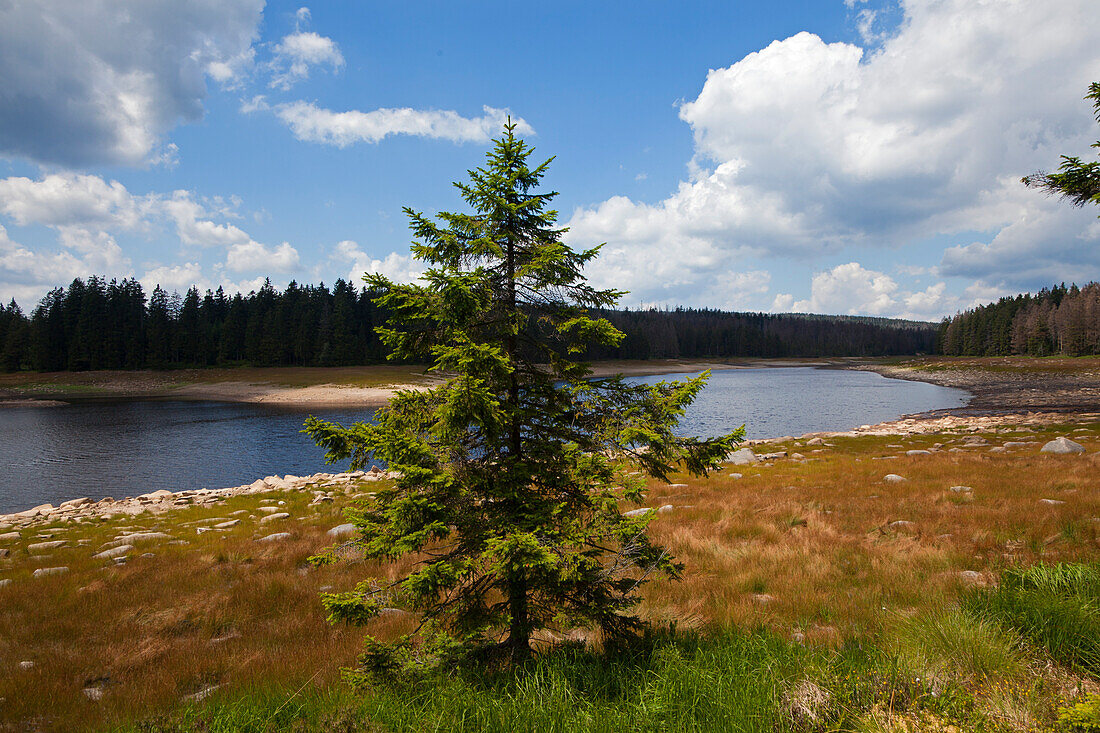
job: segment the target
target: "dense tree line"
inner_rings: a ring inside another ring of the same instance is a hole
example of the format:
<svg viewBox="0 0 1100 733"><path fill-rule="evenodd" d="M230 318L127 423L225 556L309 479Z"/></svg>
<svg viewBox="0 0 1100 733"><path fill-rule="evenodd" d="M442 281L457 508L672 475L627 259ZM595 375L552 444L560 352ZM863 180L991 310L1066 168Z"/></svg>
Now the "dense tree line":
<svg viewBox="0 0 1100 733"><path fill-rule="evenodd" d="M680 308L670 311L655 310L611 311L600 313L627 336L618 348L596 350L589 357L621 359L758 357L769 358L800 357L910 355L932 352L935 346L935 325L926 323L863 317L791 314L737 313L717 310Z"/></svg>
<svg viewBox="0 0 1100 733"><path fill-rule="evenodd" d="M939 335L940 349L946 355L984 356L1002 356L1016 354L1043 356L1058 354L1072 356L1100 354L1100 283L1093 282L1083 287L1061 285L1041 290L1037 295L1025 294L1002 298L997 302L971 309L944 320Z"/></svg>
<svg viewBox="0 0 1100 733"><path fill-rule="evenodd" d="M379 363L386 352L374 329L388 317L367 290L338 279L333 287L291 284L280 292L269 283L247 295L189 289L185 294L169 293L157 285L149 296L135 279L111 280L93 276L50 291L28 316L14 301L0 308L0 369L45 371L196 367L229 365L278 366L329 366ZM587 358L633 359L723 357L795 357L893 355L932 352L936 336L936 325L886 319L741 313L680 308L675 310L614 310L599 313L627 335L618 348L592 348Z"/></svg>
<svg viewBox="0 0 1100 733"><path fill-rule="evenodd" d="M385 356L373 327L384 320L369 294L339 279L333 287L290 284L281 293L268 282L257 291L229 296L220 289L202 294L194 287L181 296L156 286L148 298L137 280L110 281L94 276L48 292L28 318L14 301L0 308L0 367L7 371L26 369L41 371L191 367L227 365L283 366L354 365L381 361Z"/></svg>

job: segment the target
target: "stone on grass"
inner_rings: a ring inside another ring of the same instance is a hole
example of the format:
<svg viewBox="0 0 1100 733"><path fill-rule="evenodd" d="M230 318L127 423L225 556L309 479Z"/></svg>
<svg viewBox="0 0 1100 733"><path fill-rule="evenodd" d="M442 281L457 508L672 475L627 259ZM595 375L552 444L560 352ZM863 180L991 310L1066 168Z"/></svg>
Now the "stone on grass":
<svg viewBox="0 0 1100 733"><path fill-rule="evenodd" d="M55 540L53 541L41 542L28 545L27 549L32 554L44 554L50 550L58 548L65 544L66 540Z"/></svg>
<svg viewBox="0 0 1100 733"><path fill-rule="evenodd" d="M627 511L622 513L624 517L633 517L642 516L650 513L654 511L653 508L641 508Z"/></svg>
<svg viewBox="0 0 1100 733"><path fill-rule="evenodd" d="M896 520L888 524L889 528L897 530L906 529L910 529L916 526L915 523L907 520Z"/></svg>
<svg viewBox="0 0 1100 733"><path fill-rule="evenodd" d="M134 549L134 546L129 544L124 544L103 551L93 555L93 559L111 559L120 557L125 555L129 552Z"/></svg>
<svg viewBox="0 0 1100 733"><path fill-rule="evenodd" d="M257 506L257 511L269 514L273 514L279 511L276 506Z"/></svg>
<svg viewBox="0 0 1100 733"><path fill-rule="evenodd" d="M259 542L278 542L290 539L293 536L285 531L280 533L274 533L258 539Z"/></svg>
<svg viewBox="0 0 1100 733"><path fill-rule="evenodd" d="M732 452L726 456L726 462L736 465L750 465L758 462L760 460L750 448L743 448Z"/></svg>
<svg viewBox="0 0 1100 733"><path fill-rule="evenodd" d="M972 488L968 486L956 485L958 486L952 486L948 489L952 492L957 493L968 493L972 492Z"/></svg>
<svg viewBox="0 0 1100 733"><path fill-rule="evenodd" d="M222 685L216 684L204 688L195 693L183 697L182 699L189 702L200 702L219 689Z"/></svg>
<svg viewBox="0 0 1100 733"><path fill-rule="evenodd" d="M101 687L87 687L82 690L83 694L90 700L94 702L102 699L103 694L103 690Z"/></svg>
<svg viewBox="0 0 1100 733"><path fill-rule="evenodd" d="M69 568L65 566L56 567L38 568L33 573L33 577L36 578L63 574L68 572Z"/></svg>
<svg viewBox="0 0 1100 733"><path fill-rule="evenodd" d="M1047 443L1041 448L1041 452L1055 454L1076 454L1085 452L1085 448L1081 445L1064 437L1060 437Z"/></svg>
<svg viewBox="0 0 1100 733"><path fill-rule="evenodd" d="M959 580L964 584L970 586L982 586L986 585L985 579L979 572L971 570L965 570L958 573Z"/></svg>
<svg viewBox="0 0 1100 733"><path fill-rule="evenodd" d="M739 473L731 473L728 477L735 479L739 479L743 478L743 474Z"/></svg>
<svg viewBox="0 0 1100 733"><path fill-rule="evenodd" d="M929 450L921 449L914 449L912 450L907 450L906 453L907 456L916 456L931 455L931 452Z"/></svg>
<svg viewBox="0 0 1100 733"><path fill-rule="evenodd" d="M172 539L171 535L161 532L136 532L134 533L124 534L117 537L114 542L134 543L169 539Z"/></svg>
<svg viewBox="0 0 1100 733"><path fill-rule="evenodd" d="M9 579L0 579L0 588L5 587L11 584L13 580Z"/></svg>
<svg viewBox="0 0 1100 733"><path fill-rule="evenodd" d="M355 532L355 525L351 523L345 523L332 528L326 532L328 536L336 538L348 536Z"/></svg>
<svg viewBox="0 0 1100 733"><path fill-rule="evenodd" d="M898 483L903 482L907 480L906 478L897 474L890 473L884 476L882 481L889 483Z"/></svg>
<svg viewBox="0 0 1100 733"><path fill-rule="evenodd" d="M824 444L824 440L818 436L807 441L806 444L808 446L816 446Z"/></svg>
<svg viewBox="0 0 1100 733"><path fill-rule="evenodd" d="M29 670L34 668L35 664L33 661L28 660L24 660L19 662L20 669L25 670Z"/></svg>
<svg viewBox="0 0 1100 733"><path fill-rule="evenodd" d="M752 595L752 603L759 605L768 605L776 600L774 596L764 593L757 593Z"/></svg>
<svg viewBox="0 0 1100 733"><path fill-rule="evenodd" d="M1048 505L1062 505L1066 503L1064 501L1046 498L1040 499L1040 503Z"/></svg>
<svg viewBox="0 0 1100 733"><path fill-rule="evenodd" d="M997 446L990 449L989 450L990 453L1004 453L1008 452L1008 449L1002 446Z"/></svg>
<svg viewBox="0 0 1100 733"><path fill-rule="evenodd" d="M91 499L87 497L79 498L65 501L60 504L60 508L65 509L73 508L74 509L92 503Z"/></svg>
<svg viewBox="0 0 1100 733"><path fill-rule="evenodd" d="M19 532L7 532L0 535L0 540L8 541L13 540L18 540L22 537Z"/></svg>
<svg viewBox="0 0 1100 733"><path fill-rule="evenodd" d="M658 508L657 511L658 514L664 514L671 513L674 508L672 504L667 504Z"/></svg>
<svg viewBox="0 0 1100 733"><path fill-rule="evenodd" d="M219 529L226 529L234 527L240 523L240 519L232 519L225 521L221 522L214 525L214 528Z"/></svg>
<svg viewBox="0 0 1100 733"><path fill-rule="evenodd" d="M272 514L270 514L260 519L260 524L263 524L288 518L291 514L284 512L279 512Z"/></svg>

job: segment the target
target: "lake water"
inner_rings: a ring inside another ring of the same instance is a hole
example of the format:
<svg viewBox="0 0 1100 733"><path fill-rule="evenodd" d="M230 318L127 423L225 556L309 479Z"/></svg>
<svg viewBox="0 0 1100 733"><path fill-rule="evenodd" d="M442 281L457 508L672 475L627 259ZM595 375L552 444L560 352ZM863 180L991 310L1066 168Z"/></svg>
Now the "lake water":
<svg viewBox="0 0 1100 733"><path fill-rule="evenodd" d="M216 488L239 485L273 474L304 475L326 470L322 451L299 431L309 411L230 403L166 401L87 401L54 408L0 408L0 514L83 496L123 498L158 489ZM797 367L714 371L709 384L690 409L681 427L684 434L716 436L746 423L748 437L767 437L830 430L844 430L909 414L964 405L970 396L965 392L923 383L886 379L874 373ZM312 410L319 417L346 423L369 418L370 410ZM685 376L639 377L638 381L651 382Z"/></svg>

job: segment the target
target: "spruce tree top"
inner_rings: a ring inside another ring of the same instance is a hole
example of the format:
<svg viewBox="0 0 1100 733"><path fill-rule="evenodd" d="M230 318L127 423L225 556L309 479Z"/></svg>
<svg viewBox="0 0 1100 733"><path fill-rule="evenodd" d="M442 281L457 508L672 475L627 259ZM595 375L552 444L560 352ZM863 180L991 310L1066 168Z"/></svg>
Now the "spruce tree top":
<svg viewBox="0 0 1100 733"><path fill-rule="evenodd" d="M706 377L654 385L627 384L621 378L591 379L589 366L577 358L591 344L616 345L623 335L592 310L613 305L622 293L591 287L582 272L600 248L575 251L565 244L550 203L556 194L536 190L551 161L530 168L528 161L533 151L509 126L468 182L456 184L472 212L439 214L435 221L406 208L416 240L411 251L429 267L418 284L397 284L378 274L364 278L391 319L377 331L396 359L422 359L446 381L426 391L402 391L368 423L346 427L310 418L305 431L326 448L329 461L351 459L353 469L379 459L400 475L395 485L348 514L359 530L353 543L369 557L389 560L412 554L419 562L394 584L368 578L352 592L322 596L333 620L365 622L389 605L403 605L423 615L438 650L495 653L519 662L530 654L532 636L542 629L585 626L615 638L639 629L643 621L631 614L640 586L655 573L676 577L680 566L645 533L652 516L624 517L619 504L644 497L644 474L665 479L676 467L703 474L741 435L709 440L677 437L673 431L680 416L705 383ZM368 639L367 667L390 669L413 657L424 659L424 634L416 633L392 645Z"/></svg>

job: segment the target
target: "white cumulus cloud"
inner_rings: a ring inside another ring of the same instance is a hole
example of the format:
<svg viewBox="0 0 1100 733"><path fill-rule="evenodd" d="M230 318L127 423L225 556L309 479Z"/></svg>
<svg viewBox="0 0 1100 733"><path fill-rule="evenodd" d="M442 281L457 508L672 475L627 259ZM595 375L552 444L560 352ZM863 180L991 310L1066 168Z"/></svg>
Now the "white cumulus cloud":
<svg viewBox="0 0 1100 733"><path fill-rule="evenodd" d="M327 65L335 72L344 66L345 60L338 46L331 38L325 37L311 31L297 31L284 37L274 48L274 57L272 61L273 77L270 83L271 87L287 90L297 82L308 78L311 67Z"/></svg>
<svg viewBox="0 0 1100 733"><path fill-rule="evenodd" d="M255 271L274 272L286 272L295 268L299 263L299 255L296 249L288 243L284 242L276 247L268 247L260 243L251 240L229 246L226 263L228 269L235 272Z"/></svg>
<svg viewBox="0 0 1100 733"><path fill-rule="evenodd" d="M808 32L779 41L728 66L710 71L698 97L681 105L680 116L693 130L695 149L691 178L654 205L619 196L573 212L570 242L607 241L602 275L624 275L623 281L601 278L600 283L629 288L641 302L661 298L672 288L688 301L714 276L747 257L783 257L807 262L857 247L901 247L937 236L979 231L992 237L1040 217L1062 235L1016 246L996 245L992 251L948 251L942 265L951 272L998 282L1024 283L1035 272L1023 261L1050 255L1061 269L1100 275L1100 248L1088 237L1082 246L1080 214L1021 187L1020 175L1057 164L1060 153L1087 151L1096 126L1082 97L1090 81L1100 78L1100 15L1093 0L1028 1L906 0L901 24L871 52L850 43L828 43ZM864 302L884 315L905 305L885 292ZM999 257L998 252L1024 254L1024 260Z"/></svg>
<svg viewBox="0 0 1100 733"><path fill-rule="evenodd" d="M343 240L336 244L330 258L335 262L349 267L346 279L357 287L362 284L363 275L368 273L384 275L393 281L401 283L411 283L417 281L424 273L424 264L414 259L408 254L393 252L380 259L374 257L364 251L354 240Z"/></svg>
<svg viewBox="0 0 1100 733"><path fill-rule="evenodd" d="M375 143L390 135L407 135L448 140L458 143L487 141L500 132L509 114L507 110L484 107L482 117L465 118L456 111L420 110L408 108L383 108L367 112L354 110L337 112L319 107L312 103L299 101L275 106L276 114L299 140L332 145L342 148L360 142ZM517 134L530 135L535 132L525 120L515 118Z"/></svg>

